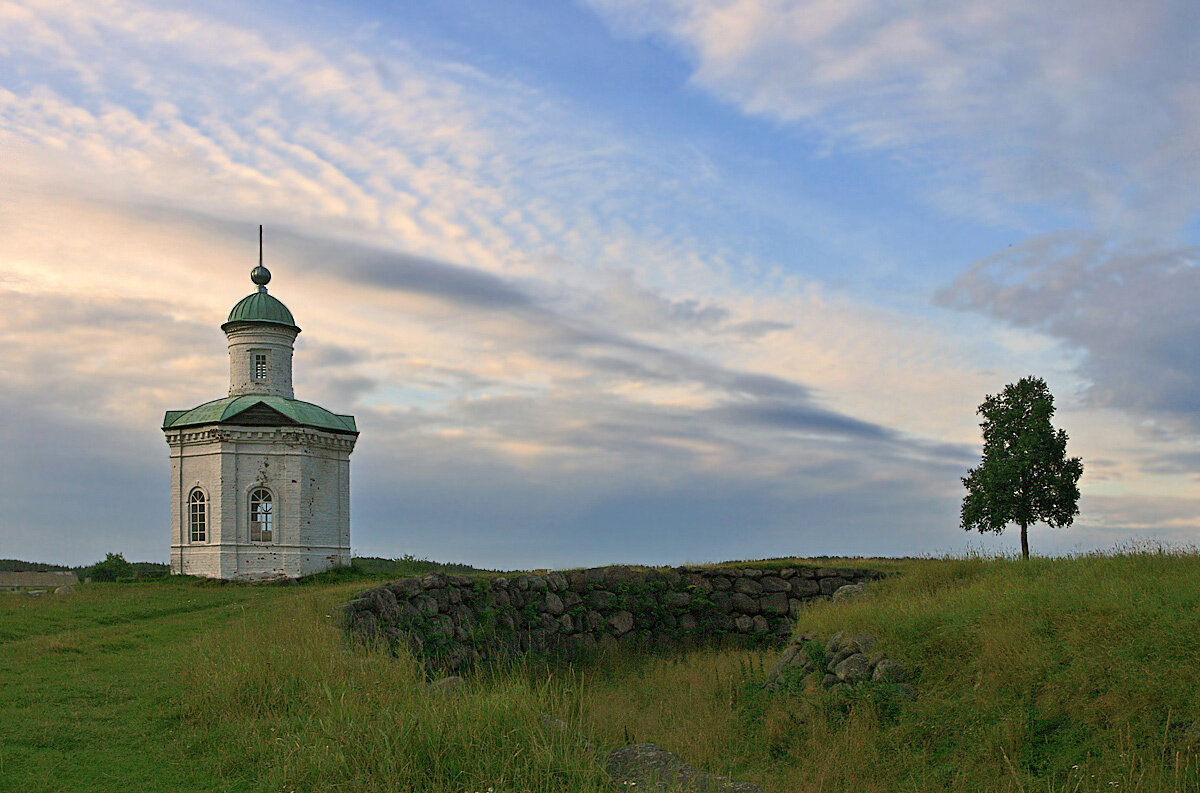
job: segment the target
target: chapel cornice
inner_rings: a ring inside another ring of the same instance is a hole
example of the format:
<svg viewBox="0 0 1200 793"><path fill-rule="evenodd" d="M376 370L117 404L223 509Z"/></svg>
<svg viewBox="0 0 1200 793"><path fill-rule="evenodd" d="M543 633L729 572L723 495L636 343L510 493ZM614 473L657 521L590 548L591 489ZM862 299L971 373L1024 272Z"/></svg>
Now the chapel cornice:
<svg viewBox="0 0 1200 793"><path fill-rule="evenodd" d="M356 437L325 432L302 426L287 426L264 428L242 427L235 428L224 425L210 425L165 431L167 443L172 447L190 445L222 443L252 443L276 445L297 449L321 449L350 452L355 445Z"/></svg>

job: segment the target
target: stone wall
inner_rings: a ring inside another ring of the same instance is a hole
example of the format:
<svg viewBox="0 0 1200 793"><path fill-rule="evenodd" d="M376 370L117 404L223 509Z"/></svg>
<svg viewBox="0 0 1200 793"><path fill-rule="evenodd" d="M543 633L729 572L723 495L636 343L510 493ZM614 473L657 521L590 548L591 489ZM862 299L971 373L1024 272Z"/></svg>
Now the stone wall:
<svg viewBox="0 0 1200 793"><path fill-rule="evenodd" d="M438 574L399 580L361 593L343 607L343 623L349 634L360 641L386 641L393 649L405 647L439 671L453 672L483 660L504 658L519 653L560 654L569 657L597 648L620 647L647 649L694 644L720 637L743 643L779 642L790 636L792 621L808 600L831 596L838 588L884 577L879 571L798 566L780 570L684 567L660 570L613 566L573 571L483 578Z"/></svg>

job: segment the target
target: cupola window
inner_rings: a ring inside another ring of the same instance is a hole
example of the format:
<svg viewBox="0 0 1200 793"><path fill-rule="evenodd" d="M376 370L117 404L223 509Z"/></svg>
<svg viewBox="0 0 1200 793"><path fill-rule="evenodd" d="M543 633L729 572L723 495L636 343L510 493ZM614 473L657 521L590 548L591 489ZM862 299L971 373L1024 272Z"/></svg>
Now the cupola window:
<svg viewBox="0 0 1200 793"><path fill-rule="evenodd" d="M189 540L194 543L207 541L207 514L205 493L197 488L191 492L188 502L189 528Z"/></svg>
<svg viewBox="0 0 1200 793"><path fill-rule="evenodd" d="M254 381L263 381L267 380L268 366L266 353L252 353L252 377Z"/></svg>
<svg viewBox="0 0 1200 793"><path fill-rule="evenodd" d="M250 541L255 542L273 542L273 511L272 494L266 488L257 488L250 493Z"/></svg>

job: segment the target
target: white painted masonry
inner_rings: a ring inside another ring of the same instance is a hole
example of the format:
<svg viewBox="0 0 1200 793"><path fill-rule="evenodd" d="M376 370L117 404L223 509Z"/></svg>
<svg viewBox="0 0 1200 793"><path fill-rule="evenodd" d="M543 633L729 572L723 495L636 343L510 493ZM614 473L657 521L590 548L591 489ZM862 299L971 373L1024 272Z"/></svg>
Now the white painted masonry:
<svg viewBox="0 0 1200 793"><path fill-rule="evenodd" d="M186 411L168 411L163 428L170 451L171 481L171 573L227 579L255 580L306 575L351 562L350 532L349 459L358 435L352 417L334 415L315 405L294 400L292 384L293 343L299 331L283 304L265 294L269 274L259 265L254 276L265 309L241 309L247 301L238 304L222 328L227 333L230 364L229 397ZM271 494L271 539L261 542L252 540L251 493L261 488ZM204 494L204 538L194 541L189 501L197 488Z"/></svg>
<svg viewBox="0 0 1200 793"><path fill-rule="evenodd" d="M246 394L275 395L293 399L292 372L293 344L298 331L279 325L242 323L227 330L230 367L230 384L229 395L234 396ZM266 378L255 379L254 354L266 355Z"/></svg>

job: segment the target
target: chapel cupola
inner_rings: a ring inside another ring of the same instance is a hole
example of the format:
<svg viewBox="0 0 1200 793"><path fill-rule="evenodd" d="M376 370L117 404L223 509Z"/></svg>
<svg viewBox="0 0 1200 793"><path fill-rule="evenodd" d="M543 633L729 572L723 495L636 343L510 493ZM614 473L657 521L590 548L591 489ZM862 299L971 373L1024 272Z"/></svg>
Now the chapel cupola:
<svg viewBox="0 0 1200 793"><path fill-rule="evenodd" d="M266 291L272 275L262 264L262 231L260 226L260 257L250 277L257 290L236 303L221 328L227 336L230 367L229 394L186 410L167 410L162 425L171 459L171 572L224 579L257 580L300 577L350 563L350 456L359 433L354 418L294 398L292 373L293 345L300 330L287 306Z"/></svg>
<svg viewBox="0 0 1200 793"><path fill-rule="evenodd" d="M269 270L263 266L260 235L260 263L251 271L251 279L258 289L239 301L230 312L227 321L220 327L227 334L230 365L230 379L229 396L256 395L278 396L294 399L292 380L293 343L300 330L287 307L278 299L268 294L266 285L272 279Z"/></svg>

